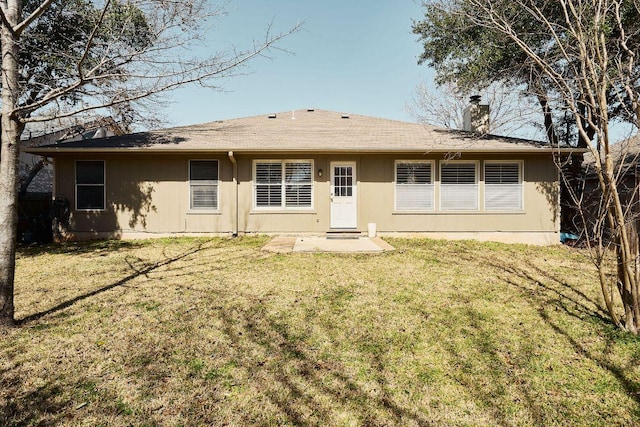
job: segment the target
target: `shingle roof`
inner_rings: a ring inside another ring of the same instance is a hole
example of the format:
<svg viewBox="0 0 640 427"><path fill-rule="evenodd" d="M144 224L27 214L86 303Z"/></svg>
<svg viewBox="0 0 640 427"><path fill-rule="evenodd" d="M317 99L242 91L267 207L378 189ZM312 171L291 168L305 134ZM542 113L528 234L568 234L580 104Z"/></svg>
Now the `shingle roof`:
<svg viewBox="0 0 640 427"><path fill-rule="evenodd" d="M618 142L610 144L610 151L611 157L616 164L620 165L622 161L627 169L635 171L636 165L640 164L640 133L636 133L635 135ZM593 166L595 159L593 153L589 151L584 156L584 166ZM603 150L600 159L604 161L605 155Z"/></svg>
<svg viewBox="0 0 640 427"><path fill-rule="evenodd" d="M141 150L160 152L188 151L233 152L274 152L278 151L297 152L429 152L476 151L499 152L505 151L528 152L538 152L553 151L552 147L541 142L490 135L479 136L472 133L399 121L352 114L347 115L331 111L305 109L274 114L240 118L92 140L54 144L26 150L33 153L51 155L66 152L114 152Z"/></svg>

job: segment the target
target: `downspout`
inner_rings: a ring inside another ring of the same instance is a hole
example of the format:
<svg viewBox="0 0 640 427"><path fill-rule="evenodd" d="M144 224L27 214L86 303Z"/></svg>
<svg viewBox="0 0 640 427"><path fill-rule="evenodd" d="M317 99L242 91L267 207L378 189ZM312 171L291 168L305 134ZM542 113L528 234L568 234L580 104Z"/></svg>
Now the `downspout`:
<svg viewBox="0 0 640 427"><path fill-rule="evenodd" d="M234 156L233 151L229 151L228 154L229 160L231 161L233 168L233 172L234 198L234 205L232 233L233 238L238 236L239 218L238 195L238 171L237 162Z"/></svg>

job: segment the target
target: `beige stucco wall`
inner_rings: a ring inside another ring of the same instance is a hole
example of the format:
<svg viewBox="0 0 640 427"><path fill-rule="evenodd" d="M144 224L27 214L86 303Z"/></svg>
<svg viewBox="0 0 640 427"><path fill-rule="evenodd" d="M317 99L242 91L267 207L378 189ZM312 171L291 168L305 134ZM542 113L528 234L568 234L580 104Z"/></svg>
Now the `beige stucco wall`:
<svg viewBox="0 0 640 427"><path fill-rule="evenodd" d="M71 203L71 215L68 231L72 236L84 237L112 235L118 237L131 233L185 233L230 232L232 227L232 214L230 210L221 210L217 212L190 212L189 207L188 159L219 159L220 188L220 206L232 206L232 168L226 156L166 156L145 154L136 156L122 155L101 155L67 156L55 158L54 194L66 197ZM75 210L75 160L104 160L106 172L106 211L84 212Z"/></svg>
<svg viewBox="0 0 640 427"><path fill-rule="evenodd" d="M347 155L235 155L238 166L238 215L236 220L235 209L236 189L233 180L233 166L226 153L201 155L160 155L142 154L79 155L56 157L55 194L64 196L71 201L72 213L68 231L71 238L165 234L231 233L237 231L253 233L323 233L330 230L330 161L352 161L356 163L357 189L358 229L366 232L368 223L375 223L380 234L430 234L435 237L460 236L496 240L542 243L556 243L558 238L557 172L549 154L537 155L523 155L517 158L497 154L487 155L463 155L457 159L478 161L480 176L480 210L472 212L443 212L438 210L439 185L438 162L444 160L443 155L387 155L377 154ZM307 211L260 211L253 208L253 159L305 159L313 161L314 177L314 207ZM395 160L415 160L434 159L436 186L436 210L426 213L394 212L394 176ZM483 160L519 160L523 162L524 182L524 210L519 212L496 213L483 211L482 164ZM75 212L74 164L77 159L106 160L106 188L107 208L105 212ZM219 212L189 212L188 159L218 159L220 173ZM317 176L321 168L324 175Z"/></svg>
<svg viewBox="0 0 640 427"><path fill-rule="evenodd" d="M416 232L420 231L435 232L483 232L490 231L549 232L557 229L557 171L550 159L532 157L515 159L495 155L491 156L463 156L457 160L522 160L524 169L524 210L520 212L484 212L483 202L483 185L479 186L480 199L479 210L470 212L460 212L442 211L438 209L440 189L438 183L438 165L436 161L436 185L435 192L436 208L433 212L416 214L394 211L394 158L380 158L364 159L362 163L368 166L361 168L360 181L360 222L365 225L369 222L376 222L381 232L389 231ZM480 180L482 183L482 163L479 163ZM400 160L410 160L415 158L404 156ZM391 209L381 209L388 205Z"/></svg>

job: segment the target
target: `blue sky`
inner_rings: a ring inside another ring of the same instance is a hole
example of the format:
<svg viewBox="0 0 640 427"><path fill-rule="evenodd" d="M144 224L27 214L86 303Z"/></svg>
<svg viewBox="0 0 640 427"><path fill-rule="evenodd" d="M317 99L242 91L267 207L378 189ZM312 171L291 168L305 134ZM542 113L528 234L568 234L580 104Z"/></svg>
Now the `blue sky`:
<svg viewBox="0 0 640 427"><path fill-rule="evenodd" d="M416 36L411 33L412 19L419 19L422 15L420 3L413 0L329 0L319 1L297 0L230 0L226 8L228 14L220 18L207 36L207 45L216 50L227 50L234 46L240 49L264 37L266 27L273 20L273 32L282 32L304 20L303 30L288 36L279 46L293 54L273 51L270 59L260 57L242 72L247 74L219 81L224 91L215 91L197 86L181 89L171 94L172 103L165 113L171 125L184 125L298 109L314 108L402 120L414 121L406 108L419 81L431 81L434 75L424 66L416 65L421 48Z"/></svg>

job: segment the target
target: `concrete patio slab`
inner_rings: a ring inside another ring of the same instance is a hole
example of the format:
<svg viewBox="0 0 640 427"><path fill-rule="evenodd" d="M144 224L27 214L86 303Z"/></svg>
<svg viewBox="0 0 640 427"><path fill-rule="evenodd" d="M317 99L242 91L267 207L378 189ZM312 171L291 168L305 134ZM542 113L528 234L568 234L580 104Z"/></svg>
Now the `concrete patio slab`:
<svg viewBox="0 0 640 427"><path fill-rule="evenodd" d="M296 241L296 237L286 236L277 236L272 239L264 246L262 248L263 251L278 253L287 253L292 252Z"/></svg>
<svg viewBox="0 0 640 427"><path fill-rule="evenodd" d="M371 238L365 237L345 239L327 239L326 237L314 236L302 236L298 237L280 236L276 236L261 249L263 250L277 253L300 252L321 252L344 253L376 253L386 251L395 250L392 246L378 238Z"/></svg>

